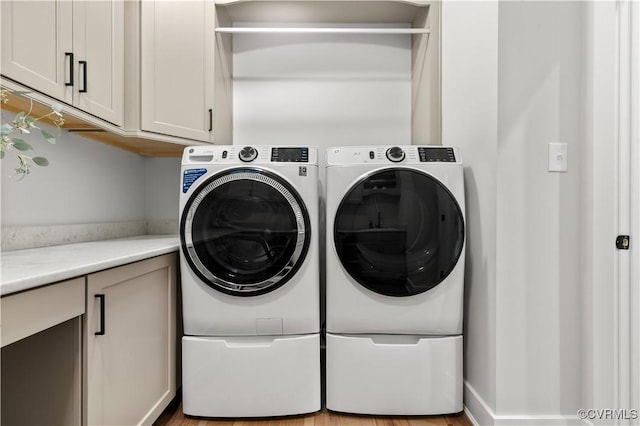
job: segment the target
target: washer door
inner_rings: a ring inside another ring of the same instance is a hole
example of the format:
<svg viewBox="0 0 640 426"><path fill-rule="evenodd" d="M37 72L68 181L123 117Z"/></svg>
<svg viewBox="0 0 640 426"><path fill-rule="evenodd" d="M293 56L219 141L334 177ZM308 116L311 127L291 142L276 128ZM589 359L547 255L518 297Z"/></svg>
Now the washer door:
<svg viewBox="0 0 640 426"><path fill-rule="evenodd" d="M463 250L465 232L463 214L453 195L441 182L426 173L407 169L386 169L368 176L352 186L338 207L334 224L334 241L338 256L344 268L361 285L374 292L390 296L409 296L425 292L441 283L454 268Z"/></svg>
<svg viewBox="0 0 640 426"><path fill-rule="evenodd" d="M203 183L187 202L182 215L180 233L183 252L189 265L203 281L211 287L224 293L240 296L251 296L269 292L281 286L293 276L306 257L310 238L310 225L308 213L299 195L286 181L271 172L254 168L240 168L227 171L213 176Z"/></svg>

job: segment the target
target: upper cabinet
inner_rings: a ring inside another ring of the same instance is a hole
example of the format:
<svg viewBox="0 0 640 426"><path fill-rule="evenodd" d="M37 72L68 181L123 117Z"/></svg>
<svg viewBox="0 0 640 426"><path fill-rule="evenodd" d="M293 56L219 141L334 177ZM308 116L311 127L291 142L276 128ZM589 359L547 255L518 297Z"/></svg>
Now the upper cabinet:
<svg viewBox="0 0 640 426"><path fill-rule="evenodd" d="M124 115L123 106L124 52L124 11L123 2L118 0L108 1L63 1L2 1L2 40L1 71L2 75L116 125L122 125Z"/></svg>
<svg viewBox="0 0 640 426"><path fill-rule="evenodd" d="M213 141L215 107L214 102L215 8L213 0L184 2L180 1L141 2L141 130L167 134L207 142Z"/></svg>

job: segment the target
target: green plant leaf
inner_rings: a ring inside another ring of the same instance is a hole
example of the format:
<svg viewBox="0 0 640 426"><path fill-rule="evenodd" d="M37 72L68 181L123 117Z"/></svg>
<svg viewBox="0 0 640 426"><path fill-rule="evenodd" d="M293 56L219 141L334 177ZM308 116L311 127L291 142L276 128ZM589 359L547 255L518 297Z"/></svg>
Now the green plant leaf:
<svg viewBox="0 0 640 426"><path fill-rule="evenodd" d="M0 129L0 134L2 135L6 135L10 134L14 130L12 125L11 125L7 123L3 123Z"/></svg>
<svg viewBox="0 0 640 426"><path fill-rule="evenodd" d="M25 151L34 149L30 145L23 140L21 139L14 138L12 139L13 143L13 147L16 149L20 151Z"/></svg>
<svg viewBox="0 0 640 426"><path fill-rule="evenodd" d="M49 165L49 163L47 159L43 157L33 157L32 160L36 165L40 166L45 167Z"/></svg>
<svg viewBox="0 0 640 426"><path fill-rule="evenodd" d="M44 139L48 142L52 144L56 144L56 140L54 136L48 132L44 130L41 130L41 133Z"/></svg>
<svg viewBox="0 0 640 426"><path fill-rule="evenodd" d="M5 151L1 150L3 151L0 151L0 159L3 159L5 156Z"/></svg>
<svg viewBox="0 0 640 426"><path fill-rule="evenodd" d="M39 128L34 124L37 120L32 117L33 116L28 116L25 118L25 122L29 128Z"/></svg>
<svg viewBox="0 0 640 426"><path fill-rule="evenodd" d="M19 121L24 117L25 113L24 111L21 111L16 115L15 120L15 121Z"/></svg>

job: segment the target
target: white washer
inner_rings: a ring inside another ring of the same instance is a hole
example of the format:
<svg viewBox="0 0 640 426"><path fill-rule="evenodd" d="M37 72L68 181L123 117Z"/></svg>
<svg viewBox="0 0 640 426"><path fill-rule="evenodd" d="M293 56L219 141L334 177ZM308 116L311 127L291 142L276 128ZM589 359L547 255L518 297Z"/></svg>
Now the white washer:
<svg viewBox="0 0 640 426"><path fill-rule="evenodd" d="M458 148L437 146L378 146L374 147L338 147L327 150L326 216L327 230L326 276L327 380L327 408L338 411L369 414L415 415L454 413L462 410L462 338L465 244L465 214L463 168Z"/></svg>
<svg viewBox="0 0 640 426"><path fill-rule="evenodd" d="M238 146L198 146L185 148L182 163L182 182L180 198L180 249L184 325L183 350L183 410L187 415L212 417L257 417L291 415L320 410L320 312L318 246L318 184L317 151L312 147Z"/></svg>

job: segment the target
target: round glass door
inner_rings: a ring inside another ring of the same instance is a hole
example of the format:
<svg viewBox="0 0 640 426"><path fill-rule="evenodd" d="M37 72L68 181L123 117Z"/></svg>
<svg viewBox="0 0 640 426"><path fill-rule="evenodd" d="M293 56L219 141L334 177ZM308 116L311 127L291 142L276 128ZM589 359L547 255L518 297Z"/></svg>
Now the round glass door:
<svg viewBox="0 0 640 426"><path fill-rule="evenodd" d="M189 199L183 212L180 234L183 251L190 266L205 283L215 289L228 294L250 296L266 293L280 287L294 275L305 258L309 246L310 234L309 216L300 197L288 183L276 175L265 170L244 168L231 170L209 178Z"/></svg>
<svg viewBox="0 0 640 426"><path fill-rule="evenodd" d="M463 215L459 205L449 190L440 182L426 173L407 169L386 169L368 176L352 186L340 204L335 217L334 228L334 241L338 256L347 272L359 283L370 290L383 295L402 297L423 293L438 285L450 274L462 253L465 233Z"/></svg>

